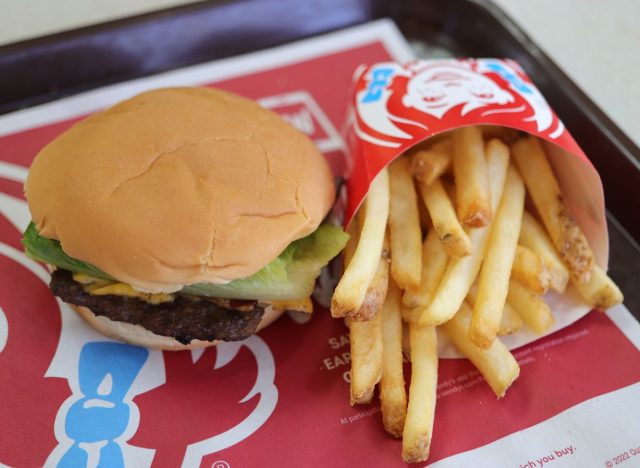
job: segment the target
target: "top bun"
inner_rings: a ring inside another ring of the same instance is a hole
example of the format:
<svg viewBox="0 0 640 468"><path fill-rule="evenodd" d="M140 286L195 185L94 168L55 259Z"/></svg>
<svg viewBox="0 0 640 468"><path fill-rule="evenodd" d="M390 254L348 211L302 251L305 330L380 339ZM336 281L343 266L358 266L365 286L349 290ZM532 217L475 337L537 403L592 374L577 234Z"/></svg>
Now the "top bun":
<svg viewBox="0 0 640 468"><path fill-rule="evenodd" d="M176 291L186 284L201 282L222 283L252 275L273 260L293 241L314 232L330 208L335 196L333 178L325 159L309 139L271 111L262 108L252 101L224 91L202 88L169 88L146 92L94 115L75 125L45 147L34 159L25 187L29 208L40 235L60 241L62 248L68 255L92 264L119 280L145 291Z"/></svg>

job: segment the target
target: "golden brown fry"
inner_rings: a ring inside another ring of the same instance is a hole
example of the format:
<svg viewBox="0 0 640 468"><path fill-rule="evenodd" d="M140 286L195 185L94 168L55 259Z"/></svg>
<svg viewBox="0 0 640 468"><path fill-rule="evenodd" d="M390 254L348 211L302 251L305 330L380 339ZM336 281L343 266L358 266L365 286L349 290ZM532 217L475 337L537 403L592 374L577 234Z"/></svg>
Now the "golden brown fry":
<svg viewBox="0 0 640 468"><path fill-rule="evenodd" d="M383 370L382 313L376 313L370 321L358 322L345 318L349 326L351 359L351 405L370 403L373 396L375 386L381 379Z"/></svg>
<svg viewBox="0 0 640 468"><path fill-rule="evenodd" d="M382 311L383 372L380 384L380 395L383 424L387 432L396 437L401 437L405 421L407 402L403 372L402 331L402 319L400 314L401 292L397 285L391 280L388 291Z"/></svg>
<svg viewBox="0 0 640 468"><path fill-rule="evenodd" d="M310 296L306 298L297 300L273 300L269 301L273 310L296 312L307 314L312 314L314 309L313 308L313 302ZM95 294L95 292L93 291L90 293Z"/></svg>
<svg viewBox="0 0 640 468"><path fill-rule="evenodd" d="M469 339L467 331L469 327L472 312L469 306L463 301L461 308L452 319L441 326L444 331L459 351L472 362L484 377L498 398L503 397L506 391L517 378L520 371L519 365L511 353L500 340L495 340L489 349L484 350L478 347Z"/></svg>
<svg viewBox="0 0 640 468"><path fill-rule="evenodd" d="M435 293L432 301L420 318L420 323L424 325L437 325L447 321L457 312L475 279L479 271L484 256L490 233L489 227L468 230L472 246L472 252L469 256L458 258L451 258L448 264L442 279ZM490 175L490 186L492 210L496 211L501 198L509 162L509 150L500 140L491 140L487 145L487 165Z"/></svg>
<svg viewBox="0 0 640 468"><path fill-rule="evenodd" d="M430 137L428 140L427 140L417 145L410 151L410 155L414 155L417 151L426 150L431 150L437 152L446 153L451 154L453 145L450 131Z"/></svg>
<svg viewBox="0 0 640 468"><path fill-rule="evenodd" d="M359 223L359 216L354 216L350 224L346 230L349 235L349 240L348 240L343 252L343 271L345 270L351 261L356 250L359 239L360 228Z"/></svg>
<svg viewBox="0 0 640 468"><path fill-rule="evenodd" d="M453 147L453 142L449 132L438 135L438 139L434 140L434 137L429 139L429 144L430 142L429 148L437 152L446 153L451 154Z"/></svg>
<svg viewBox="0 0 640 468"><path fill-rule="evenodd" d="M354 321L365 321L370 320L373 316L381 308L387 293L389 274L389 260L384 256L380 258L376 273L368 289L361 307L354 313L347 316Z"/></svg>
<svg viewBox="0 0 640 468"><path fill-rule="evenodd" d="M435 149L424 149L415 152L411 158L411 173L416 179L427 185L432 183L448 170L451 164L451 155L447 152L436 151Z"/></svg>
<svg viewBox="0 0 640 468"><path fill-rule="evenodd" d="M406 356L409 361L410 361L410 350L409 329L409 323L403 321L403 341L402 346L404 355Z"/></svg>
<svg viewBox="0 0 640 468"><path fill-rule="evenodd" d="M485 140L489 140L495 138L499 138L504 142L508 144L514 141L518 138L518 131L512 128L492 125L483 125L478 127L481 129L482 135Z"/></svg>
<svg viewBox="0 0 640 468"><path fill-rule="evenodd" d="M492 206L488 172L486 163L484 143L481 132L478 127L463 127L453 132L453 167L456 186L456 194L458 217L465 226L472 227L480 227L488 225L492 218Z"/></svg>
<svg viewBox="0 0 640 468"><path fill-rule="evenodd" d="M388 236L384 236L383 251L375 274L367 290L363 303L359 309L352 314L347 315L354 321L365 321L369 320L382 308L387 292L389 277L389 268L388 251L389 247Z"/></svg>
<svg viewBox="0 0 640 468"><path fill-rule="evenodd" d="M502 336L514 333L520 330L523 326L523 322L519 315L515 311L508 303L505 303L500 324L497 335ZM477 285L473 285L466 298L467 303L473 308L477 299L478 291Z"/></svg>
<svg viewBox="0 0 640 468"><path fill-rule="evenodd" d="M441 152L450 152L451 150L452 144L450 136L450 132L445 132L429 137L428 139L421 142L412 147L407 153L410 156L421 150L433 150Z"/></svg>
<svg viewBox="0 0 640 468"><path fill-rule="evenodd" d="M530 249L540 256L544 262L550 274L550 286L555 292L562 293L565 291L569 278L569 270L561 259L544 229L531 214L525 211L523 218L519 242L524 246Z"/></svg>
<svg viewBox="0 0 640 468"><path fill-rule="evenodd" d="M417 196L412 178L409 169L409 160L402 157L392 163L389 167L390 190L389 233L391 249L391 274L399 286L404 289L419 286L421 271L421 253L422 237L419 217Z"/></svg>
<svg viewBox="0 0 640 468"><path fill-rule="evenodd" d="M513 155L523 177L534 204L553 243L563 260L577 281L584 283L588 282L594 265L594 256L585 236L566 206L558 183L544 151L538 139L530 136L516 141L512 147Z"/></svg>
<svg viewBox="0 0 640 468"><path fill-rule="evenodd" d="M423 308L428 306L435 291L446 268L449 258L439 241L438 236L435 230L431 229L428 233L422 247L422 272L420 285L416 288L412 288L405 290L403 297L403 304L409 308Z"/></svg>
<svg viewBox="0 0 640 468"><path fill-rule="evenodd" d="M551 279L551 275L544 262L540 256L532 250L521 245L518 245L511 273L511 277L519 281L537 294L544 294L548 291Z"/></svg>
<svg viewBox="0 0 640 468"><path fill-rule="evenodd" d="M417 324L422 313L425 308L423 307L409 307L403 303L401 306L401 315L403 320L407 323L412 323Z"/></svg>
<svg viewBox="0 0 640 468"><path fill-rule="evenodd" d="M420 193L428 211L435 230L436 230L446 252L451 256L460 257L471 254L471 243L469 238L457 219L454 207L449 198L440 180L437 179L429 185L422 183L419 184Z"/></svg>
<svg viewBox="0 0 640 468"><path fill-rule="evenodd" d="M537 334L544 334L554 324L554 318L548 306L541 298L516 280L510 280L507 298L508 302L523 320L528 327Z"/></svg>
<svg viewBox="0 0 640 468"><path fill-rule="evenodd" d="M437 339L435 327L426 327L413 324L409 325L412 370L409 394L409 401L403 433L403 448L402 455L405 462L412 463L423 461L428 458L433 429L436 399L438 359L437 348Z"/></svg>
<svg viewBox="0 0 640 468"><path fill-rule="evenodd" d="M453 183L443 179L440 179L442 183L444 189L450 201L454 208L455 210L456 208L456 189L454 184Z"/></svg>
<svg viewBox="0 0 640 468"><path fill-rule="evenodd" d="M331 303L331 313L333 317L343 317L358 310L364 302L368 288L378 268L380 258L383 248L383 244L389 211L389 179L387 171L383 169L372 182L365 202L360 233L360 237L355 251L334 292Z"/></svg>
<svg viewBox="0 0 640 468"><path fill-rule="evenodd" d="M431 222L429 214L427 209L423 202L421 197L418 197L418 207L420 223L421 228L424 233L429 230L431 226ZM418 191L418 186L416 185L420 182L416 181L415 182L416 191Z"/></svg>
<svg viewBox="0 0 640 468"><path fill-rule="evenodd" d="M496 338L506 300L510 276L519 236L525 197L525 190L523 181L514 166L510 166L506 178L502 199L491 226L491 231L486 253L479 278L478 289L478 295L474 308L469 333L470 339L478 346L484 349L488 349Z"/></svg>
<svg viewBox="0 0 640 468"><path fill-rule="evenodd" d="M593 269L590 281L587 283L581 283L572 278L572 283L576 288L581 296L590 306L604 311L622 302L624 298L619 288L607 275L602 268L596 264Z"/></svg>
<svg viewBox="0 0 640 468"><path fill-rule="evenodd" d="M498 331L498 335L502 336L514 333L518 331L522 328L523 324L523 320L511 306L506 302L503 311L502 317Z"/></svg>

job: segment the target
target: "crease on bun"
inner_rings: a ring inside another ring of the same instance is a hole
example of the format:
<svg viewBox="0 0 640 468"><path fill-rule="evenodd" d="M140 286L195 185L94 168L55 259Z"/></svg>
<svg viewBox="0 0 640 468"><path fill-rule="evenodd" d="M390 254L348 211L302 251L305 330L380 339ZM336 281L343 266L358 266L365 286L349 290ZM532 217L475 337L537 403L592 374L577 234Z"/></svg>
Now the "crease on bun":
<svg viewBox="0 0 640 468"><path fill-rule="evenodd" d="M293 241L309 234L316 229L332 205L335 195L333 179L325 159L308 138L272 112L247 99L223 91L203 88L167 88L144 93L88 118L72 127L44 148L35 159L25 186L28 203L36 226L43 236L59 240L64 251L72 257L91 263L117 279L145 291L176 291L186 284L201 282L223 283L252 275L274 259Z"/></svg>
<svg viewBox="0 0 640 468"><path fill-rule="evenodd" d="M169 336L158 335L139 325L118 321L114 321L104 316L97 316L87 307L70 304L68 305L77 313L91 326L99 332L108 337L134 345L155 349L173 351L199 349L217 345L224 342L219 340L213 341L192 340L189 344L183 344ZM271 324L283 314L284 310L277 310L270 306L265 309L263 317L256 329L256 333Z"/></svg>

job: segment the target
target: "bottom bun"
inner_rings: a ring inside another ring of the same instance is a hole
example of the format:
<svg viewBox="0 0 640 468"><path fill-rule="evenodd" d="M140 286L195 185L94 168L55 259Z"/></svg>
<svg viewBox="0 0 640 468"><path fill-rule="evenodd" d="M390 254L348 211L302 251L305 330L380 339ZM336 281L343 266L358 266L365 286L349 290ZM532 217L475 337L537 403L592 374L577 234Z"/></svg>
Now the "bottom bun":
<svg viewBox="0 0 640 468"><path fill-rule="evenodd" d="M77 312L89 325L104 335L130 344L155 349L173 351L197 349L213 346L224 342L219 340L213 341L209 341L193 340L187 345L181 343L172 337L159 335L154 333L139 325L118 321L113 321L104 316L96 316L90 309L86 307L69 304L71 308ZM282 315L284 311L268 306L265 310L263 317L257 327L256 332L266 327Z"/></svg>

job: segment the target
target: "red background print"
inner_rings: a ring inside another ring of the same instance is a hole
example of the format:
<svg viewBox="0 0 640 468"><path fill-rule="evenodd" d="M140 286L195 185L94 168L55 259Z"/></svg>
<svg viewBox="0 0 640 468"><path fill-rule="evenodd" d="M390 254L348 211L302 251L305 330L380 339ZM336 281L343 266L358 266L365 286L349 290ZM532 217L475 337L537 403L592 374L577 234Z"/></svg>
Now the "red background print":
<svg viewBox="0 0 640 468"><path fill-rule="evenodd" d="M245 403L238 404L252 389L258 371L255 358L246 347L242 347L236 357L228 364L218 369L214 369L217 351L215 347L207 349L194 364L190 352L163 352L166 377L166 383L154 390L138 396L135 400L142 415L136 435L128 442L136 446L157 448L154 458L154 466L176 467L181 465L187 446L229 430L241 423L255 408L260 395L255 396Z"/></svg>
<svg viewBox="0 0 640 468"><path fill-rule="evenodd" d="M349 334L342 321L331 318L328 311L318 307L310 324L301 325L284 316L278 324L261 331L260 336L272 350L276 364L276 384L279 395L276 410L262 427L239 444L203 458L201 466L212 466L213 462L223 460L234 466L254 466L259 463L268 466L322 466L349 467L365 465L373 467L406 466L401 460L401 442L386 434L382 426L377 397L371 405L349 407L349 385L343 376L349 369L349 344L342 339ZM498 400L471 363L462 359L440 359L439 364L439 386L430 462L487 444L507 435L539 423L583 401L640 381L640 353L603 313L593 312L575 324L541 340L513 351L521 365L521 375L503 399ZM201 435L202 428L179 423L175 428ZM137 398L141 411L141 428L146 409L142 397ZM219 408L220 413L241 411L232 406ZM154 461L160 466L171 466L158 455ZM405 381L410 382L410 368L405 367ZM217 392L214 388L209 405L214 405ZM171 444L169 435L164 435L164 444ZM464 390L455 387L471 382Z"/></svg>
<svg viewBox="0 0 640 468"><path fill-rule="evenodd" d="M7 342L0 352L0 461L10 466L42 466L57 443L52 429L59 406L70 394L67 382L62 379L44 377L56 348L61 327L61 320L57 303L49 291L46 284L31 271L16 261L0 253L0 306L8 324ZM20 249L20 232L4 218L0 218L0 242L14 249ZM39 312L35 321L33 311Z"/></svg>

